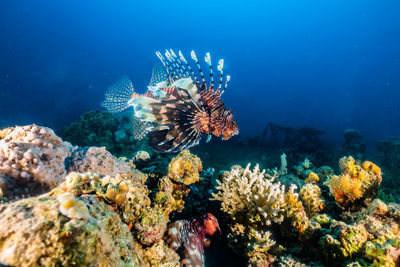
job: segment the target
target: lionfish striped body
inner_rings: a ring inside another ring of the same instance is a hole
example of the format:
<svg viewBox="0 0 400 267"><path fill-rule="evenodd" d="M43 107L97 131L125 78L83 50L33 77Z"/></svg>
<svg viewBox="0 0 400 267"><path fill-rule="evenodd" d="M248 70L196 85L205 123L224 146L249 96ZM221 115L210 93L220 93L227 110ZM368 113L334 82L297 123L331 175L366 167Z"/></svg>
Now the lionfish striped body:
<svg viewBox="0 0 400 267"><path fill-rule="evenodd" d="M223 60L219 60L218 68L219 74L218 82L214 82L210 53L206 54L205 60L209 67L210 81L208 85L195 53L191 51L191 57L194 61L198 70L198 76L179 50L179 59L172 50L166 50L165 57L159 52L155 52L163 65L157 64L153 69L152 77L146 93L141 95L134 92L131 80L124 78L109 88L105 95L106 99L103 104L110 112L115 113L120 112L133 105L135 115L133 119L135 126L135 138L140 139L147 135L152 148L160 152L177 152L199 144L202 134L219 137L226 141L238 133L238 126L233 119L232 110L227 110L221 98L230 80L230 75L226 76L224 86L222 86L223 78Z"/></svg>

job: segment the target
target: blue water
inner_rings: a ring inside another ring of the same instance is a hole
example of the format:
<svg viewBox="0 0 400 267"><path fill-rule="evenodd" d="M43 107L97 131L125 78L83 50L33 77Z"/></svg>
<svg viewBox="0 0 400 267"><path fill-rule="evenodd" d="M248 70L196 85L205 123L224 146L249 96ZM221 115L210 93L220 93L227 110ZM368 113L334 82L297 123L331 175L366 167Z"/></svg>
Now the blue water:
<svg viewBox="0 0 400 267"><path fill-rule="evenodd" d="M373 143L384 138L400 135L400 1L335 0L331 1L266 0L262 1L36 1L16 1L0 1L0 125L37 123L58 129L71 122L87 109L99 109L105 89L122 75L130 76L137 91L144 92L150 78L152 65L157 61L154 51L169 48L183 51L187 57L193 48L199 56L210 50L215 63L220 56L226 60L226 72L232 75L231 83L224 96L225 104L233 110L243 136L250 136L261 132L268 121L291 126L309 126L327 131L326 137L341 142L344 129L356 128L363 134L367 141Z"/></svg>

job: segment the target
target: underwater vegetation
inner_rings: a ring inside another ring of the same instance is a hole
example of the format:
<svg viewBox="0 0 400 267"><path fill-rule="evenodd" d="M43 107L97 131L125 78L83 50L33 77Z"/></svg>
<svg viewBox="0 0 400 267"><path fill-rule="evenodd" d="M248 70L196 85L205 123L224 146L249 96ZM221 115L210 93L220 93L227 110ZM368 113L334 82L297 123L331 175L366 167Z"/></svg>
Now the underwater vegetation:
<svg viewBox="0 0 400 267"><path fill-rule="evenodd" d="M62 140L49 128L32 125L7 128L0 131L1 186L0 223L0 262L11 266L88 265L111 266L205 266L207 250L216 234L221 234L232 251L246 258L249 266L364 266L398 266L400 257L400 205L392 202L390 197L378 191L384 176L380 167L370 161L358 162L351 156L342 157L339 161L340 172L336 175L333 169L327 166L316 167L307 159L292 168L288 164L286 155L282 154L280 168L261 170L259 165L242 167L238 165L220 173L214 189L208 179L214 175L212 168L204 171L201 159L185 149L169 161L162 172L145 174L136 168L135 162L152 161L147 151L138 150L131 159L113 156L105 147L78 147ZM192 217L183 211L199 199L189 197L192 191L197 194L196 188L202 188L203 195L211 198L210 210ZM177 219L177 214L185 214L185 218ZM385 203L376 197L383 196Z"/></svg>

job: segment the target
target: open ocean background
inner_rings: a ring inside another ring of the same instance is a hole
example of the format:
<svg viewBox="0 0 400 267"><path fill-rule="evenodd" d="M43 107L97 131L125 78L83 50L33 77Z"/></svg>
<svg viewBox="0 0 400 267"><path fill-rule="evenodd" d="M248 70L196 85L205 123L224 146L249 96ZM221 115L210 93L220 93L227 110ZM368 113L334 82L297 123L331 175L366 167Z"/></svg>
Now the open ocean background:
<svg viewBox="0 0 400 267"><path fill-rule="evenodd" d="M400 135L400 1L337 0L333 1L312 0L217 1L23 1L0 1L0 126L35 123L59 129L75 120L87 109L102 109L100 103L108 86L124 75L130 76L137 92L144 92L149 81L153 64L157 62L155 51L170 48L181 51L188 57L193 48L201 58L209 51L215 64L220 57L225 59L225 72L232 75L231 83L223 97L227 107L232 109L242 136L252 136L261 132L269 121L288 126L308 126L326 131L325 138L340 143L345 129L352 128L359 130L370 145L382 139Z"/></svg>

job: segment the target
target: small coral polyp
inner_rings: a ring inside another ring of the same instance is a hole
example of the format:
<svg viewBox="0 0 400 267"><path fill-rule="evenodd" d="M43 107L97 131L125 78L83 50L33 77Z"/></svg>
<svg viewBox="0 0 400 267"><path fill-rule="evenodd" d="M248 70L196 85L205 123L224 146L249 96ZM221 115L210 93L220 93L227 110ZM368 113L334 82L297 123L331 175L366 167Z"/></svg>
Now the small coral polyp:
<svg viewBox="0 0 400 267"><path fill-rule="evenodd" d="M350 156L351 157L343 157L339 162L342 173L338 176L331 177L326 183L329 186L331 195L335 198L336 203L340 206L346 208L358 208L354 205L356 201L360 203L364 201L371 201L377 194L382 178L382 173L380 168L372 162L368 161L363 162L361 165L356 164L354 158Z"/></svg>

